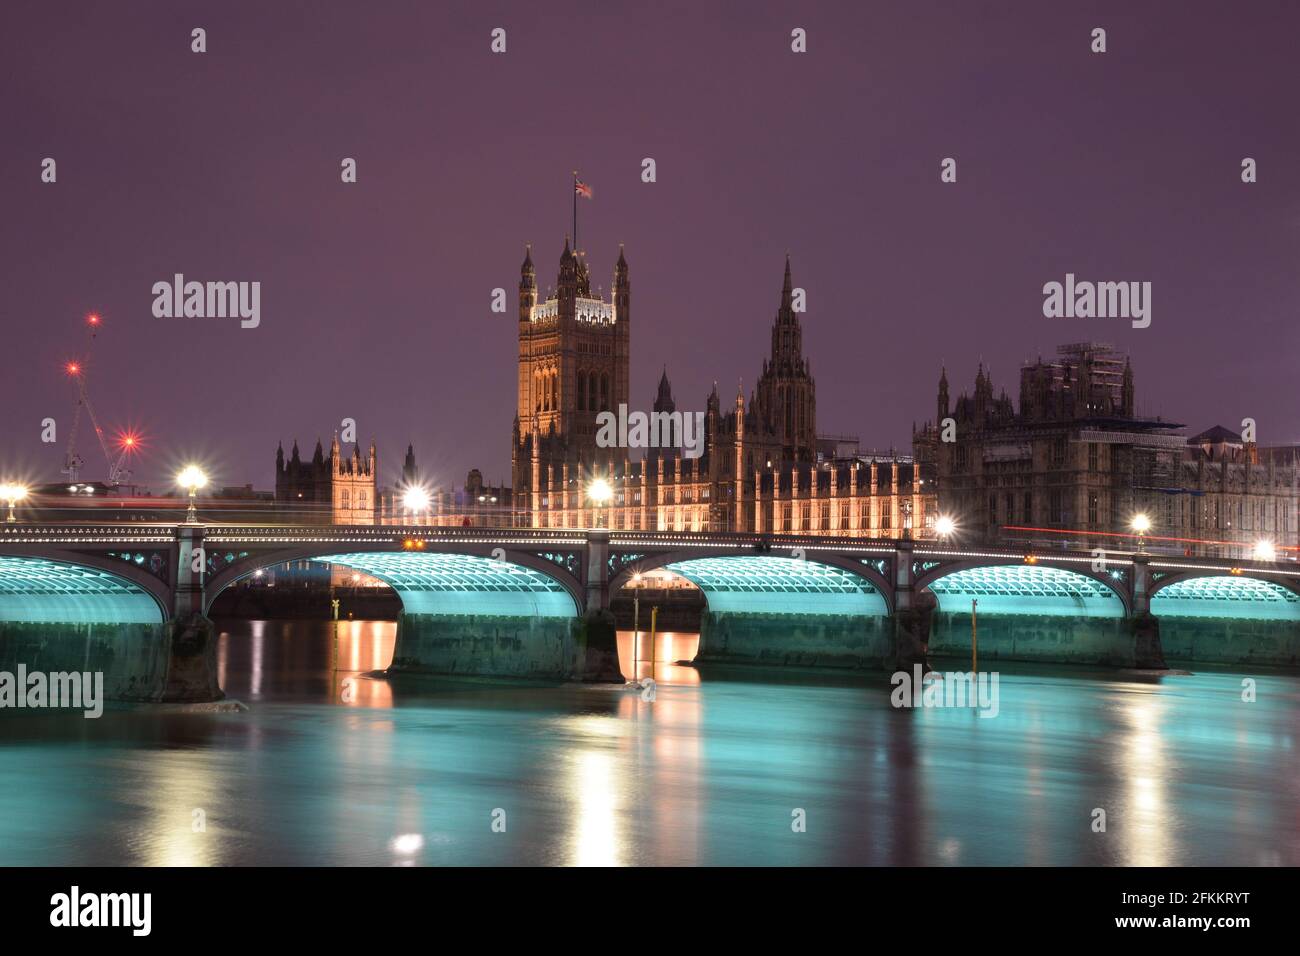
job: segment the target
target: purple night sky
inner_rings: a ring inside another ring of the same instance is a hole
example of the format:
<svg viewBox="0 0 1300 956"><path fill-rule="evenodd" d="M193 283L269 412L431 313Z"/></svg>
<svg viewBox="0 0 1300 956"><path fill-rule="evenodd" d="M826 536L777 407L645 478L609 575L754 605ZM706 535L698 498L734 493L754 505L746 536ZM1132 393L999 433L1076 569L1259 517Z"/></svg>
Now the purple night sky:
<svg viewBox="0 0 1300 956"><path fill-rule="evenodd" d="M932 417L941 360L958 391L970 389L980 359L1015 397L1020 363L1068 341L1107 340L1133 353L1139 409L1202 428L1256 418L1262 444L1300 441L1296 399L1300 242L1300 60L1294 55L1300 4L1278 3L566 3L6 2L0 17L0 322L4 343L0 473L56 481L74 398L61 363L86 351L85 314L105 317L91 368L91 397L108 431L130 422L149 437L135 477L161 490L182 459L201 459L219 483L270 487L276 441L299 439L304 457L347 416L379 447L383 482L395 479L408 440L432 481L459 484L471 466L507 482L515 396L516 290L525 241L532 241L540 286L552 285L571 213L570 171L577 168L596 196L580 207L580 237L597 282L607 289L621 240L632 270L633 407L648 407L665 362L680 409L700 410L715 378L726 404L742 377L747 397L767 351L786 249L808 300L803 343L817 381L819 431L861 435L864 446L908 448L912 422ZM1119 319L1044 319L1041 287L1070 271L1081 279L1153 282L1153 325L1142 331ZM151 286L178 271L193 279L262 282L261 327L244 331L236 319L154 319ZM86 478L103 478L103 459L83 431ZM42 418L58 419L59 445L40 444ZM357 158L359 183L340 183L342 158ZM1106 27L1109 52L1090 53L1090 30ZM790 52L791 28L808 30L808 54ZM940 160L957 158L958 183L940 183ZM207 29L208 53L190 52L190 29ZM1241 158L1258 160L1259 182L1241 183ZM492 55L489 32L505 27L509 52ZM507 289L508 313L489 311L492 288ZM57 184L40 182L42 158L57 159ZM658 182L640 182L641 158L656 159Z"/></svg>

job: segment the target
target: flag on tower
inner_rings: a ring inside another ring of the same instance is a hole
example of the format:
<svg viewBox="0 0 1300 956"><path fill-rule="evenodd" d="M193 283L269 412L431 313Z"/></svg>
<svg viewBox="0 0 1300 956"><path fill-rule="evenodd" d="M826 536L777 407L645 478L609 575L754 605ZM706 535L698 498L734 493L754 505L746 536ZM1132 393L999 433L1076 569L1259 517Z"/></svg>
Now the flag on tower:
<svg viewBox="0 0 1300 956"><path fill-rule="evenodd" d="M589 199L593 199L593 193L591 187L580 180L575 180L575 191L576 195Z"/></svg>

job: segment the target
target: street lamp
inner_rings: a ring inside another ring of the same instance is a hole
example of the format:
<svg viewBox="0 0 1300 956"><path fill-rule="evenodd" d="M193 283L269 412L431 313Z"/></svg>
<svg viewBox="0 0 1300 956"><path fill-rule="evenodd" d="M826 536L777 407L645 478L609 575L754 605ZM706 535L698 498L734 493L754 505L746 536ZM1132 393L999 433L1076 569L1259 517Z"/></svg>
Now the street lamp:
<svg viewBox="0 0 1300 956"><path fill-rule="evenodd" d="M955 533L956 527L954 519L946 515L940 515L936 521L935 526L935 530L941 541L947 542L950 537Z"/></svg>
<svg viewBox="0 0 1300 956"><path fill-rule="evenodd" d="M0 496L8 502L8 515L5 523L17 523L15 508L17 503L25 499L29 493L26 486L15 483L7 483L0 487Z"/></svg>
<svg viewBox="0 0 1300 956"><path fill-rule="evenodd" d="M597 478L590 482L587 488L587 496L596 506L596 527L600 527L600 519L599 510L613 498L613 490L609 482L601 478Z"/></svg>
<svg viewBox="0 0 1300 956"><path fill-rule="evenodd" d="M419 486L409 486L404 491L402 500L409 518L413 513L427 512L432 498L427 490Z"/></svg>
<svg viewBox="0 0 1300 956"><path fill-rule="evenodd" d="M1276 548L1273 542L1266 540L1260 540L1254 545L1253 555L1255 560L1265 562L1272 562L1276 560Z"/></svg>
<svg viewBox="0 0 1300 956"><path fill-rule="evenodd" d="M177 476L177 484L188 491L189 505L185 524L198 524L196 508L196 494L198 490L206 486L208 480L206 475L198 466L191 465L184 468Z"/></svg>
<svg viewBox="0 0 1300 956"><path fill-rule="evenodd" d="M1138 534L1138 553L1144 553L1144 540L1146 533L1151 529L1151 522L1147 515L1140 513L1133 517L1131 524L1132 529Z"/></svg>

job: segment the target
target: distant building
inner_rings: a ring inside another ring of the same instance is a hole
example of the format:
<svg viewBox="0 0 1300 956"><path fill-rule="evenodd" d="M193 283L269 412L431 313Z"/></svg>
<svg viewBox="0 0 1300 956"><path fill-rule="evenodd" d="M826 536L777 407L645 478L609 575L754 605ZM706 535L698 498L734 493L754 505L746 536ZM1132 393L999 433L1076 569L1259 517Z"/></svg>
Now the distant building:
<svg viewBox="0 0 1300 956"><path fill-rule="evenodd" d="M1161 533L1225 543L1196 547L1191 553L1229 557L1250 555L1258 541L1270 541L1277 549L1300 547L1300 446L1261 447L1243 439L1241 433L1217 426L1188 439L1177 488L1155 497L1160 510L1152 509L1152 521L1171 530ZM1279 556L1297 557L1295 549L1283 556L1279 549Z"/></svg>
<svg viewBox="0 0 1300 956"><path fill-rule="evenodd" d="M336 433L327 458L318 439L311 461L302 462L296 440L287 462L281 445L277 450L276 465L275 498L278 508L286 518L313 521L325 520L338 524L375 524L377 509L377 452L373 441L366 457L362 457L360 443L355 444L351 456L344 456Z"/></svg>
<svg viewBox="0 0 1300 956"><path fill-rule="evenodd" d="M509 498L515 525L538 528L608 527L625 530L744 531L892 537L926 534L934 519L934 497L916 464L907 456L859 456L856 439L817 439L815 383L802 349L802 327L793 303L793 286L788 258L768 356L747 403L741 390L724 412L716 384L705 402L702 455L688 459L680 447L657 447L634 453L626 447L601 448L597 440L599 414L628 404L631 325L629 267L621 248L609 300L592 295L586 261L565 243L555 292L540 303L531 250L526 253L520 281L518 405L513 428L512 489L498 489L502 502ZM678 437L689 410L678 409L665 368L651 410L670 419ZM588 496L589 485L598 478L611 484L612 500L599 508ZM472 496L454 505L449 521L478 523L463 506L476 504Z"/></svg>
<svg viewBox="0 0 1300 956"><path fill-rule="evenodd" d="M1040 360L1022 367L1018 411L1004 392L994 397L991 378L980 364L973 391L951 402L946 369L940 375L936 419L916 433L917 456L935 461L939 510L953 518L963 535L975 541L1037 541L1061 539L1083 547L1131 548L1133 541L1108 535L1128 535L1134 515L1145 514L1152 523L1152 548L1201 555L1243 556L1262 538L1284 547L1297 545L1297 468L1295 455L1276 449L1266 455L1234 433L1218 427L1188 440L1179 433L1183 425L1136 413L1134 375L1129 359L1110 346L1087 343L1062 346L1055 361Z"/></svg>
<svg viewBox="0 0 1300 956"><path fill-rule="evenodd" d="M668 447L601 447L598 416L629 404L631 325L629 265L621 247L609 297L593 289L585 257L565 242L555 290L540 294L530 248L525 252L519 290L516 412L512 432L512 479L510 485L486 485L479 470L471 470L462 488L433 487L422 481L409 445L401 479L387 488L377 481L377 454L342 456L336 438L327 457L319 442L310 463L302 461L295 442L289 461L277 450L276 501L289 515L335 523L552 528L785 533L891 538L932 536L937 513L932 461L899 454L862 453L857 438L816 434L816 383L802 348L802 331L788 257L767 356L747 401L741 388L725 409L715 383L702 408L703 433L699 457L687 457L680 441L693 410L679 408L665 368L649 410L670 422ZM597 478L610 484L611 500L599 507L588 494Z"/></svg>

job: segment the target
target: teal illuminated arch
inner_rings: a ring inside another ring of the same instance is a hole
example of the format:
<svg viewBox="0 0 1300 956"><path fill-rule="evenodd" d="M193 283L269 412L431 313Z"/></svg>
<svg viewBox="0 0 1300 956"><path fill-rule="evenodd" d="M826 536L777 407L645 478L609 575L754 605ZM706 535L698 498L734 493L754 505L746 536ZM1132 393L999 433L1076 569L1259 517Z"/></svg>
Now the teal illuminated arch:
<svg viewBox="0 0 1300 956"><path fill-rule="evenodd" d="M165 615L157 600L140 586L125 578L100 569L28 556L0 556L0 622L84 624L95 623L115 624L162 623Z"/></svg>
<svg viewBox="0 0 1300 956"><path fill-rule="evenodd" d="M927 584L937 599L940 612L970 613L972 600L978 600L978 613L1115 618L1125 617L1125 603L1116 590L1093 577L1064 569L1040 565L1015 564L965 568L941 575Z"/></svg>
<svg viewBox="0 0 1300 956"><path fill-rule="evenodd" d="M1158 588L1151 596L1151 612L1158 617L1197 617L1300 621L1300 594L1276 582L1241 576L1203 576L1177 580Z"/></svg>
<svg viewBox="0 0 1300 956"><path fill-rule="evenodd" d="M571 618L578 615L577 602L560 583L541 571L505 560L449 553L375 552L352 552L317 556L310 560L344 566L382 580L398 593L406 613L448 615L486 615Z"/></svg>
<svg viewBox="0 0 1300 956"><path fill-rule="evenodd" d="M667 570L692 582L704 592L711 611L809 615L887 615L886 598L864 578L833 566L813 561L762 555L699 558L675 562L665 566Z"/></svg>

